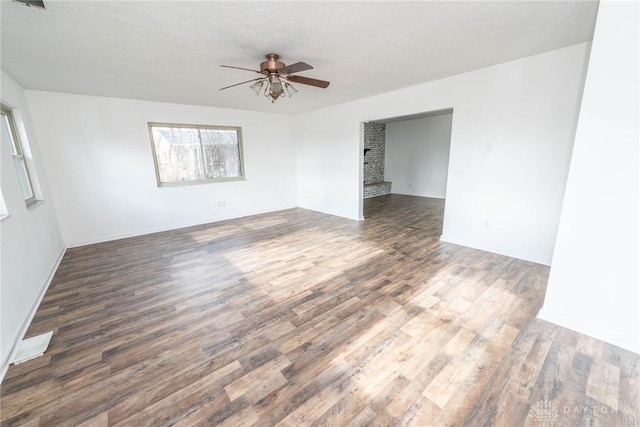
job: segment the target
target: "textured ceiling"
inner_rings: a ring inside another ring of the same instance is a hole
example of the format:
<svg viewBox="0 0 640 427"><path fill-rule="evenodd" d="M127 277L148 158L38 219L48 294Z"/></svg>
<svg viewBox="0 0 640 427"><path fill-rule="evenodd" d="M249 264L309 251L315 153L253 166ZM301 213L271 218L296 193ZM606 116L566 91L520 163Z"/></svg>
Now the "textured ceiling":
<svg viewBox="0 0 640 427"><path fill-rule="evenodd" d="M1 0L1 67L25 88L32 89L283 113L298 113L381 93L590 40L598 4L592 1L413 1L354 2L306 1L287 2L193 1L45 1L45 11L6 0ZM219 68L221 64L257 69L265 54L278 53L286 64L303 61L316 67L299 75L332 81L327 90L297 84L298 93L292 99L280 99L273 105L263 96L258 96L245 85L223 91L217 89L258 76L247 71Z"/></svg>

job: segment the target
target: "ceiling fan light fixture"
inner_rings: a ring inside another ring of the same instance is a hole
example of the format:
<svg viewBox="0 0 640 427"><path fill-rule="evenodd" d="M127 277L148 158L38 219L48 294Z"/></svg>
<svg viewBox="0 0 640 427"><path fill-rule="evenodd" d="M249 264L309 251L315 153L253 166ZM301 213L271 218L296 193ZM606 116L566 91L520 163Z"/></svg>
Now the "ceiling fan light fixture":
<svg viewBox="0 0 640 427"><path fill-rule="evenodd" d="M299 91L294 87L294 86L287 82L285 82L285 86L286 92L287 92L289 97L291 97Z"/></svg>
<svg viewBox="0 0 640 427"><path fill-rule="evenodd" d="M265 95L271 99L273 104L279 97L285 96L285 92L281 81L278 75L274 74L268 76L267 88L265 91Z"/></svg>
<svg viewBox="0 0 640 427"><path fill-rule="evenodd" d="M271 86L271 92L277 96L281 96L284 92L284 90L281 82L279 78L280 77L275 76L270 80Z"/></svg>
<svg viewBox="0 0 640 427"><path fill-rule="evenodd" d="M255 91L258 96L262 90L265 83L265 79L261 79L257 81L252 85L251 84L250 88Z"/></svg>

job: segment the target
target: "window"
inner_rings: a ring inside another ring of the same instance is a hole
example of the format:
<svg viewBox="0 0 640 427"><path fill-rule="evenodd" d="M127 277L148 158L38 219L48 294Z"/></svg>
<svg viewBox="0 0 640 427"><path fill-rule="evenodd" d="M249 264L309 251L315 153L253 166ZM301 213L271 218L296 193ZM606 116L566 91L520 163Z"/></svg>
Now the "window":
<svg viewBox="0 0 640 427"><path fill-rule="evenodd" d="M24 199L27 207L31 207L39 203L36 198L23 149L19 138L15 121L12 111L4 106L1 106L2 126L2 138L8 141L10 145L10 150L17 172Z"/></svg>
<svg viewBox="0 0 640 427"><path fill-rule="evenodd" d="M157 181L159 186L167 185L200 183L226 181L244 179L244 169L242 154L241 127L227 127L154 123L149 123L149 127L156 170Z"/></svg>

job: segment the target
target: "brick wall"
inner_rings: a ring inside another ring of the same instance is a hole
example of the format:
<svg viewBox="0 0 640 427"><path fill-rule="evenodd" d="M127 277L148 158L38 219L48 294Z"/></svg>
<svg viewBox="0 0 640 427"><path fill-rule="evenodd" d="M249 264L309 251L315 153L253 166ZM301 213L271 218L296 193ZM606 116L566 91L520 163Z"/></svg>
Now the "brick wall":
<svg viewBox="0 0 640 427"><path fill-rule="evenodd" d="M364 123L364 148L369 150L364 157L364 183L366 184L384 181L385 140L385 136L386 128L385 124Z"/></svg>
<svg viewBox="0 0 640 427"><path fill-rule="evenodd" d="M386 133L386 128L385 124L369 123L364 123L364 144L365 152L363 169L364 183L365 184L363 197L366 198L389 194L391 191L391 183L384 182L385 145Z"/></svg>

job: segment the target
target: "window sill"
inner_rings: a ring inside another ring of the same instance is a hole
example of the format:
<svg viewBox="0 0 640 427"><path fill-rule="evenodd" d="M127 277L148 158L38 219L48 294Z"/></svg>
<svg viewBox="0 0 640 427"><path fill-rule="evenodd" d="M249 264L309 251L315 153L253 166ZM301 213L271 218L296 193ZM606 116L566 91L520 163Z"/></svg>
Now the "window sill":
<svg viewBox="0 0 640 427"><path fill-rule="evenodd" d="M26 206L28 210L32 210L41 205L44 203L44 200L35 200L26 204Z"/></svg>
<svg viewBox="0 0 640 427"><path fill-rule="evenodd" d="M232 177L234 178L229 178L210 180L191 180L168 182L164 182L158 183L158 187L162 188L165 187L177 187L193 185L213 184L229 182L246 181L246 177Z"/></svg>

